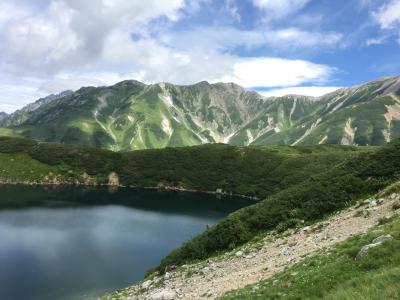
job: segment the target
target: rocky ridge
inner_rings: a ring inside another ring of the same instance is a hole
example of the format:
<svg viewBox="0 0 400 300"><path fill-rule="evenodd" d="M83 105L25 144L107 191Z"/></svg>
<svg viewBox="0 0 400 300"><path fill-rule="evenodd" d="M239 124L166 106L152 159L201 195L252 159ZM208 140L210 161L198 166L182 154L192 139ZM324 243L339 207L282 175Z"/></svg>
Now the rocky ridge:
<svg viewBox="0 0 400 300"><path fill-rule="evenodd" d="M281 97L266 97L232 83L220 83L212 84L205 82L184 86L162 83L148 85L132 80L124 81L109 87L86 87L73 92L69 91L41 99L10 115L3 117L0 121L0 135L17 136L51 142L58 142L118 150L130 150L199 145L207 143L227 143L238 146L283 144L288 145L337 144L356 145L381 145L400 137L400 77L388 77L369 82L355 87L341 89L321 97L311 97L295 95L289 95Z"/></svg>

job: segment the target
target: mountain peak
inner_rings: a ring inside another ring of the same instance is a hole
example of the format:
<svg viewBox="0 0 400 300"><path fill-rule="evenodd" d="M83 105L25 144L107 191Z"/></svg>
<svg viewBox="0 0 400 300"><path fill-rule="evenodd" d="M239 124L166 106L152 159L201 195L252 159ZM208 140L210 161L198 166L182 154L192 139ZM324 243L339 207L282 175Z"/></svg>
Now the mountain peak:
<svg viewBox="0 0 400 300"><path fill-rule="evenodd" d="M283 144L291 145L316 144L380 145L392 140L400 135L400 76L380 79L358 86L341 89L321 97L311 97L299 95L288 95L281 97L264 97L253 91L249 91L234 83L211 83L204 81L191 85L175 85L164 82L148 85L135 80L126 80L109 87L86 87L74 92L69 91L43 98L11 115L5 116L0 122L7 134L53 141L99 147L115 150L127 150L184 146L221 142L237 145L260 145Z"/></svg>
<svg viewBox="0 0 400 300"><path fill-rule="evenodd" d="M119 87L117 86L121 87L138 86L139 86L143 87L147 85L146 84L136 80L131 79L129 80L124 80L115 84L114 86Z"/></svg>

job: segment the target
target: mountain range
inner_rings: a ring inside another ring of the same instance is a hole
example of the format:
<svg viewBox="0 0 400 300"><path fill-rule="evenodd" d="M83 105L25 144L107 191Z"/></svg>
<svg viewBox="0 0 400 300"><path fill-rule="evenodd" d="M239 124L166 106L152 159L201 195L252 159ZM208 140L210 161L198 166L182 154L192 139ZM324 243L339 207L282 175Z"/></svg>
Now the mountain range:
<svg viewBox="0 0 400 300"><path fill-rule="evenodd" d="M84 87L74 92L68 91L41 99L9 115L4 114L0 115L0 135L24 137L39 140L105 148L118 151L197 145L207 143L226 143L239 146L284 144L290 145L327 144L360 145L382 145L400 136L400 76L383 78L350 88L344 88L320 97L289 95L282 97L266 97L233 83L215 83L201 82L193 85L181 86L168 83L146 84L132 80L124 81L108 87Z"/></svg>

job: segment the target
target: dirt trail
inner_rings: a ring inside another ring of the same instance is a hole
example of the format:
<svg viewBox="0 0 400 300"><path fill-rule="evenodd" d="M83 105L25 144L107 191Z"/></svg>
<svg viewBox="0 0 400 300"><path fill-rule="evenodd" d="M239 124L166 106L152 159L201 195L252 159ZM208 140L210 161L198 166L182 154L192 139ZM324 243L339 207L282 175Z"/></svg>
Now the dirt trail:
<svg viewBox="0 0 400 300"><path fill-rule="evenodd" d="M381 201L374 201L358 208L354 207L341 212L320 223L294 231L286 237L269 234L259 243L245 246L243 248L200 264L184 266L179 269L167 273L162 277L147 281L110 295L105 299L186 299L190 300L201 299L214 299L232 290L242 288L246 286L271 277L285 268L294 264L306 256L313 255L319 250L330 247L352 236L364 233L372 227L378 224L379 219L389 217L395 213L392 208L393 201L399 201L400 195L392 194L391 196L383 199L383 203L377 204Z"/></svg>

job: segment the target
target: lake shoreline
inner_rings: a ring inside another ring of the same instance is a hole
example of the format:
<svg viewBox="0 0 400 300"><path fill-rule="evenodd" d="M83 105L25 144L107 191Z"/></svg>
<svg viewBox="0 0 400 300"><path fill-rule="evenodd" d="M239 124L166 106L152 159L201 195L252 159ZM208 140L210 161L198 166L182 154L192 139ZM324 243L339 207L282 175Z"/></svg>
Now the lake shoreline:
<svg viewBox="0 0 400 300"><path fill-rule="evenodd" d="M0 235L2 239L0 246L0 278L10 278L5 284L0 284L0 299L27 299L38 300L67 299L96 299L105 293L126 287L140 281L149 269L158 264L169 252L217 223L231 213L252 203L252 201L238 198L217 198L212 195L138 189L122 188L112 194L106 187L72 187L56 185L14 185L0 186L1 195L0 218ZM33 278L26 275L35 274Z"/></svg>
<svg viewBox="0 0 400 300"><path fill-rule="evenodd" d="M9 185L12 186L29 186L56 187L54 188L61 187L106 187L111 190L116 190L120 188L139 189L149 190L166 191L178 192L207 194L212 195L224 197L234 197L252 200L256 202L261 200L260 198L253 196L249 196L224 192L195 190L196 189L186 189L181 187L165 186L149 186L145 187L129 186L119 185L99 184L73 183L61 182L63 183L40 182L18 181L8 181L0 180L0 187Z"/></svg>

